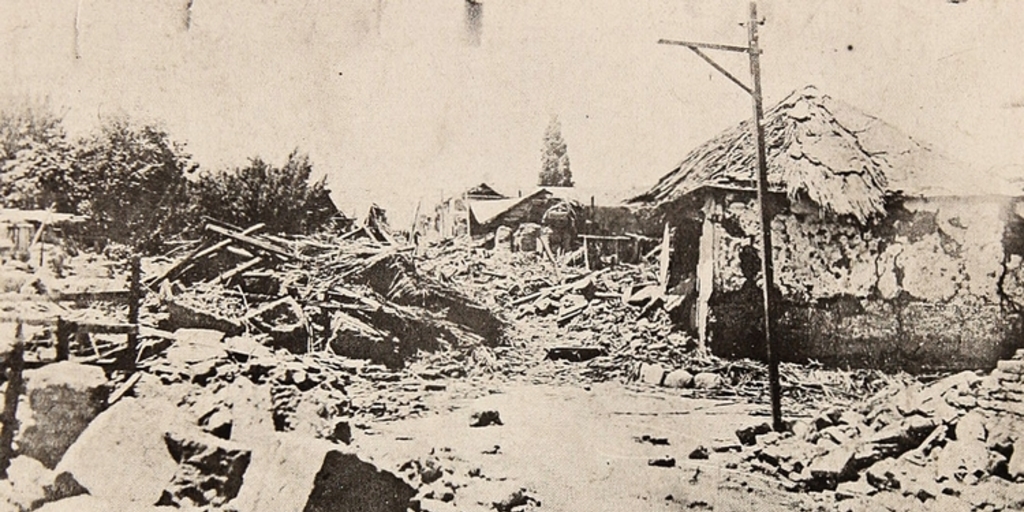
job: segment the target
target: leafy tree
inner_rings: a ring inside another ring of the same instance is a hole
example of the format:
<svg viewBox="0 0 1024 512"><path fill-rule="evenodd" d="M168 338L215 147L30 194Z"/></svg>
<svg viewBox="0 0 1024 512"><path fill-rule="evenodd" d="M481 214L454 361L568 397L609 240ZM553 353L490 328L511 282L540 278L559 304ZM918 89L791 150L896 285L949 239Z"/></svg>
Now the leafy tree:
<svg viewBox="0 0 1024 512"><path fill-rule="evenodd" d="M91 240L108 240L127 244L147 252L159 251L164 241L176 237L189 225L188 190L189 177L198 168L182 145L171 140L166 132L153 125L135 125L122 117L109 121L95 134L80 141L76 156L77 178L81 192L76 202L78 212L90 217L83 230Z"/></svg>
<svg viewBox="0 0 1024 512"><path fill-rule="evenodd" d="M42 208L53 208L61 212L73 212L75 208L74 199L78 187L75 181L74 146L69 140L63 127L61 118L55 115L44 105L25 104L0 112L0 204L7 207L31 209Z"/></svg>
<svg viewBox="0 0 1024 512"><path fill-rule="evenodd" d="M539 186L549 186L570 187L574 186L566 144L563 139L561 131L561 125L557 116L553 116L545 132L544 139L544 146L542 152L542 167L539 177Z"/></svg>
<svg viewBox="0 0 1024 512"><path fill-rule="evenodd" d="M204 215L238 226L247 226L263 222L271 232L308 233L315 230L337 213L324 178L311 183L312 166L307 156L293 150L284 166L276 167L257 157L251 159L246 167L204 174L192 187L194 214Z"/></svg>

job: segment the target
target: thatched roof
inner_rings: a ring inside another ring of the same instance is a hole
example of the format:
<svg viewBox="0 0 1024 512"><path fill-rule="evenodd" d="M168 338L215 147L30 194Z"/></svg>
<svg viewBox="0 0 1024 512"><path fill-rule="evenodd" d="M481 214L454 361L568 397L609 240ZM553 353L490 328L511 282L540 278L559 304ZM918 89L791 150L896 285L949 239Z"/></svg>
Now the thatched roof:
<svg viewBox="0 0 1024 512"><path fill-rule="evenodd" d="M812 85L791 94L766 112L764 121L769 183L769 190L785 194L791 199L806 198L831 214L852 216L861 222L885 214L886 199L895 195L910 196L1020 195L1001 182L978 175L879 119L821 93ZM660 204L675 200L703 187L755 189L756 149L750 120L746 120L689 153L677 167L665 176L650 190L630 202Z"/></svg>

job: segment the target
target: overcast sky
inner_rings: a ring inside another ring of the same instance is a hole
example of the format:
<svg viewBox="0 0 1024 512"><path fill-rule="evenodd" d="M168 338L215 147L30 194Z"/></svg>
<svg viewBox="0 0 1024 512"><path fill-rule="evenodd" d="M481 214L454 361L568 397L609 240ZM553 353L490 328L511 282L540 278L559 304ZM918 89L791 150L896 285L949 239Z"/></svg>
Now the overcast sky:
<svg viewBox="0 0 1024 512"><path fill-rule="evenodd" d="M0 96L48 100L77 132L93 129L103 116L123 114L160 123L206 167L237 166L254 154L279 163L294 147L310 154L318 171L327 175L339 205L350 212L374 199L388 207L396 219L408 218L420 196L429 201L485 180L507 195L534 187L539 169L542 136L551 114L559 114L577 184L589 188L646 188L667 172L692 148L751 114L748 96L684 48L656 45L660 37L746 44L747 1L651 0L483 0L479 46L467 42L465 0L183 0L160 2L117 0L0 0ZM768 106L807 83L879 117L978 169L1024 175L1024 1L972 0L957 4L941 0L762 1L763 88ZM743 55L714 54L721 63L747 79L747 63Z"/></svg>

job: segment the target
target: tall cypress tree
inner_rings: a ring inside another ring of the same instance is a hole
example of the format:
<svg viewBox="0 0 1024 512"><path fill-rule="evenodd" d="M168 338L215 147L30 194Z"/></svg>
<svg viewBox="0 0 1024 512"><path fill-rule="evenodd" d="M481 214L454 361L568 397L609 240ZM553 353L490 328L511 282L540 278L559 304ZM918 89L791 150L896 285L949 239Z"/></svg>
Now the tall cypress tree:
<svg viewBox="0 0 1024 512"><path fill-rule="evenodd" d="M539 175L539 186L549 186L570 187L574 186L566 144L561 133L561 124L557 115L553 115L544 135L544 146L542 150L542 168Z"/></svg>

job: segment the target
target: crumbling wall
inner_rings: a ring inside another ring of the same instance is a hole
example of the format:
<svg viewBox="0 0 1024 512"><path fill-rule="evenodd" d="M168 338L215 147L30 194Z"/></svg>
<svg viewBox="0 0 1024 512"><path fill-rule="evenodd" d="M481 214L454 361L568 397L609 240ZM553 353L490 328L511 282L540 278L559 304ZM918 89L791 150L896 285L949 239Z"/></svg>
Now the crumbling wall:
<svg viewBox="0 0 1024 512"><path fill-rule="evenodd" d="M951 366L988 367L1016 343L1015 336L1019 329L1018 304L1024 304L1024 256L1006 254L1004 243L1012 210L1009 200L990 198L911 199L891 204L888 215L867 228L848 220L821 216L817 210L798 203L776 214L772 220L774 287L781 299L779 330L788 345L783 357L795 360L815 359L845 365L917 369ZM748 320L760 317L760 264L756 243L759 226L752 195L736 193L721 195L708 213L714 226L714 292L712 298L711 347L728 355L759 355L760 323Z"/></svg>

